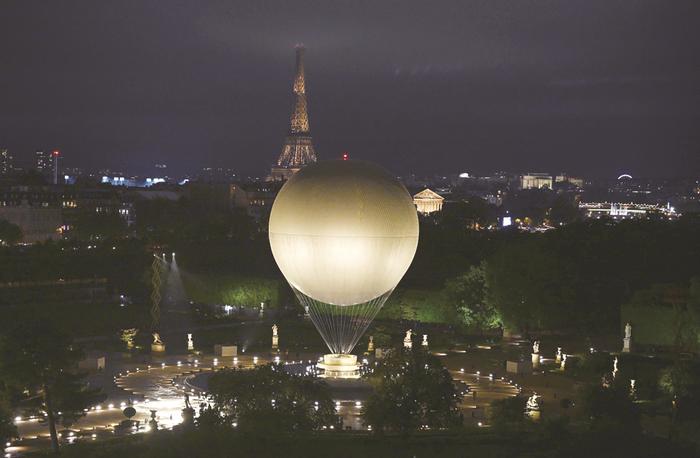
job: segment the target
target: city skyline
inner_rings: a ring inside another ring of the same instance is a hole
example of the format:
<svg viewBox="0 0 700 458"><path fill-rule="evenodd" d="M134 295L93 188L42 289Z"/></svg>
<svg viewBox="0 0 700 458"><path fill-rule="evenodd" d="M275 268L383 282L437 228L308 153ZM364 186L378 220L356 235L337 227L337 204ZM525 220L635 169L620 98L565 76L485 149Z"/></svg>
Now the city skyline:
<svg viewBox="0 0 700 458"><path fill-rule="evenodd" d="M387 3L357 5L297 3L293 6L273 3L254 8L246 4L206 2L195 5L125 2L116 7L79 1L37 7L31 2L8 4L0 51L12 61L0 77L0 94L5 109L0 114L0 146L9 149L17 163L37 150L62 150L66 166L145 170L160 162L180 174L207 166L235 168L242 174L263 175L276 160L288 126L290 102L289 84L294 75L293 48L302 42L306 47L314 138L320 161L348 152L351 157L376 161L397 174L490 171L561 171L597 178L627 172L637 176L685 176L697 174L700 166L699 108L700 80L697 59L700 38L691 21L699 6L693 2L616 4L589 2L544 5L506 2L453 3L432 11L426 4L398 10Z"/></svg>

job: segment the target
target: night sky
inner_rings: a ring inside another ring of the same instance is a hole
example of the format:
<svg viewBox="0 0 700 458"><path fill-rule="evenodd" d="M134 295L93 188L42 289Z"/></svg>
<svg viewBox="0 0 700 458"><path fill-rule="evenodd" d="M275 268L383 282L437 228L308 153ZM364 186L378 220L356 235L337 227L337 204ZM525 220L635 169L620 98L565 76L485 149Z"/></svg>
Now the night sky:
<svg viewBox="0 0 700 458"><path fill-rule="evenodd" d="M439 173L507 171L559 171L605 178L625 171L637 175L677 176L700 173L700 2L696 0L584 0L334 1L84 0L2 0L0 8L0 146L8 146L20 161L37 149L62 148L67 166L120 168L134 174L149 171L155 162L166 162L175 172L194 171L204 166L224 166L261 176L279 154L291 111L295 43L305 44L311 128L319 158L337 157L343 152L380 163L397 173Z"/></svg>

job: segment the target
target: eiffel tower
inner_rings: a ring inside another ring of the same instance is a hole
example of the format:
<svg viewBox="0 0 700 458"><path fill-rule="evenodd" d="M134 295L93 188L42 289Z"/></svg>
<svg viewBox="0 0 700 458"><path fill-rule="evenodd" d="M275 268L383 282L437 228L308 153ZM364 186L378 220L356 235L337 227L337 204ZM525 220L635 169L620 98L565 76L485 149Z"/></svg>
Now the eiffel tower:
<svg viewBox="0 0 700 458"><path fill-rule="evenodd" d="M270 176L267 178L272 181L289 179L294 173L307 164L316 162L316 154L314 149L310 132L306 97L304 64L303 60L304 50L303 46L296 46L296 76L294 81L293 90L296 98L295 105L290 121L290 129L284 143L283 148L276 165L272 167Z"/></svg>

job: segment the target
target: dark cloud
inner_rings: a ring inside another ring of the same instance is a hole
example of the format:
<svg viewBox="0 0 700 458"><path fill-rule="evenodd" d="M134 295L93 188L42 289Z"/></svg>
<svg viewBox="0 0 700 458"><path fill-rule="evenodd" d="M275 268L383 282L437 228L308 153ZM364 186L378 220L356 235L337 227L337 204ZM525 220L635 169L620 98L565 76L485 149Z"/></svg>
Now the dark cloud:
<svg viewBox="0 0 700 458"><path fill-rule="evenodd" d="M612 0L304 1L121 0L117 2L17 0L3 3L0 52L4 58L0 80L0 143L12 147L17 156L56 145L64 149L68 162L93 166L129 166L137 170L160 160L184 170L216 163L260 174L278 155L290 110L294 44L305 43L312 128L320 157L337 156L342 151L378 161L398 172L510 169L568 170L574 173L612 175L622 168L641 174L677 174L696 171L687 163L700 154L700 65L699 3L695 0L657 1Z"/></svg>

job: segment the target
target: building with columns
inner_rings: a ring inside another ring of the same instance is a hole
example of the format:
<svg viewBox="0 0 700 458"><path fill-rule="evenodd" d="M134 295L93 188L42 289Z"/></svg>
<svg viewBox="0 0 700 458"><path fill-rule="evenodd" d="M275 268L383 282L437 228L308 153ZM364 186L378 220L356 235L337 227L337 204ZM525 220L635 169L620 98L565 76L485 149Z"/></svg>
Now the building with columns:
<svg viewBox="0 0 700 458"><path fill-rule="evenodd" d="M418 213L425 215L441 211L444 200L444 198L435 192L427 188L413 196L413 201L416 206Z"/></svg>

